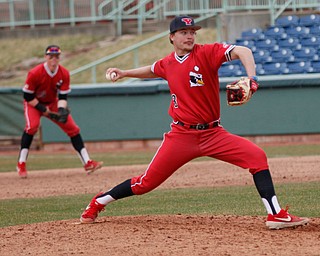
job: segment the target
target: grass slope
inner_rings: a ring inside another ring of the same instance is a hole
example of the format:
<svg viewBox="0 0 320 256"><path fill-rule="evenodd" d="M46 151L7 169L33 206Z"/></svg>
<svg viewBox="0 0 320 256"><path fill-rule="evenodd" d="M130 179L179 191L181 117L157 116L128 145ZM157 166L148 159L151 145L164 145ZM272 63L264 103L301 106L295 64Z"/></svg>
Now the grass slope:
<svg viewBox="0 0 320 256"><path fill-rule="evenodd" d="M130 36L126 35L118 38L114 38L99 36L89 36L84 34L56 36L40 38L13 38L0 40L0 47L2 50L0 61L0 74L3 74L1 81L0 87L7 86L17 86L22 87L28 70L37 63L43 61L44 50L47 45L52 44L58 44L62 49L61 64L71 71L96 60L117 52L142 41L157 34L155 33L147 33L137 36ZM138 53L139 61L139 66L148 65L170 53L173 49L167 37L165 37L138 49L139 51L126 54L99 65L96 70L98 83L106 82L104 74L107 67L115 66L124 69L133 68L135 64L135 57ZM202 29L198 31L197 38L197 43L213 43L216 37L216 33L214 29ZM71 84L91 83L91 69L71 77Z"/></svg>

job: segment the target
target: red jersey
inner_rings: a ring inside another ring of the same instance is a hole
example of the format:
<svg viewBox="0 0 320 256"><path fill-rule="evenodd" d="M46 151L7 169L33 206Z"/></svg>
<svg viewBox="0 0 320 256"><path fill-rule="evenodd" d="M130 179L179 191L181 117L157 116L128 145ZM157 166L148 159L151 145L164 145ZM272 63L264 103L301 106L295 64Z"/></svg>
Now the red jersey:
<svg viewBox="0 0 320 256"><path fill-rule="evenodd" d="M66 94L71 91L70 86L70 78L69 71L59 64L57 68L53 74L49 69L46 62L38 65L29 71L25 84L23 88L23 91L30 94L34 94L40 103L48 104L53 102L56 100L58 93L62 94Z"/></svg>
<svg viewBox="0 0 320 256"><path fill-rule="evenodd" d="M168 81L169 86L172 99L168 112L174 121L179 121L188 124L208 123L220 119L220 103L218 70L222 64L227 61L231 61L231 50L236 46L218 43L208 44L203 45L195 44L192 51L182 57L177 56L175 52L156 62L152 66L152 72L158 76Z"/></svg>

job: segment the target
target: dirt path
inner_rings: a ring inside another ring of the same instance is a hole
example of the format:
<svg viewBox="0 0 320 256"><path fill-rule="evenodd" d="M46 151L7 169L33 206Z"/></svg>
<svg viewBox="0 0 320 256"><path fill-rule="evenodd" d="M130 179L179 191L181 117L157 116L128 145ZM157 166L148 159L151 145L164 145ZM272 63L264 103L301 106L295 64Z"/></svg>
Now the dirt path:
<svg viewBox="0 0 320 256"><path fill-rule="evenodd" d="M199 216L171 215L169 216L141 216L103 217L99 218L99 223L92 225L80 225L74 224L79 220L70 220L9 227L0 229L0 255L146 255L285 255L320 255L320 218L313 218L310 225L292 230L269 231L264 226L265 217L249 216ZM122 167L105 167L92 175L86 176L81 169L54 170L48 171L31 171L27 180L18 179L16 173L0 173L0 199L26 198L85 193L95 193L101 190L106 190L128 178L144 171L145 165ZM252 178L247 171L219 161L190 162L176 172L173 176L157 189L163 189L189 187L211 187L239 185L253 185ZM309 181L320 181L320 157L309 157L277 158L269 160L270 167L275 183Z"/></svg>

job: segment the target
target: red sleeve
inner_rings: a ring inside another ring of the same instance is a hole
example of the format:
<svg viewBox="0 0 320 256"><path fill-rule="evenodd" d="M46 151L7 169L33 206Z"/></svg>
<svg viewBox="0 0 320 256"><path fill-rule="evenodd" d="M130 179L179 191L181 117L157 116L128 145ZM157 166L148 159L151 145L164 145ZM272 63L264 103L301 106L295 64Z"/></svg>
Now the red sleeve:
<svg viewBox="0 0 320 256"><path fill-rule="evenodd" d="M62 72L63 82L59 90L59 93L62 94L67 94L71 91L70 84L70 75L68 70L62 66L60 66L61 72Z"/></svg>
<svg viewBox="0 0 320 256"><path fill-rule="evenodd" d="M26 79L25 84L23 88L23 91L30 94L35 93L36 87L36 81L37 73L39 76L39 70L40 69L36 68L28 72L27 78Z"/></svg>
<svg viewBox="0 0 320 256"><path fill-rule="evenodd" d="M209 56L209 60L210 60L213 68L219 69L220 67L224 62L231 61L231 52L235 45L223 44L219 43L216 43L212 44L204 45L206 53L206 56Z"/></svg>
<svg viewBox="0 0 320 256"><path fill-rule="evenodd" d="M152 72L158 76L166 80L167 80L166 73L166 68L168 67L168 63L169 63L171 58L174 58L174 53L171 53L171 54L162 59L159 60L154 63L151 68Z"/></svg>

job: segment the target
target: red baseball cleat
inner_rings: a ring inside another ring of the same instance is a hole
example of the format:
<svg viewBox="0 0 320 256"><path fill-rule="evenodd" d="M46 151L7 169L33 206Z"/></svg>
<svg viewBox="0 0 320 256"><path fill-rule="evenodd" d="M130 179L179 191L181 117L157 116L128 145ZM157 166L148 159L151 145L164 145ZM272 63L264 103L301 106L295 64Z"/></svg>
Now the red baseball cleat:
<svg viewBox="0 0 320 256"><path fill-rule="evenodd" d="M285 228L294 227L305 225L309 222L309 218L302 218L295 216L292 215L288 213L288 207L285 208L287 209L281 209L281 210L278 214L272 215L273 214L268 214L266 225L269 229L281 229Z"/></svg>
<svg viewBox="0 0 320 256"><path fill-rule="evenodd" d="M24 162L18 162L17 167L16 165L16 169L18 173L19 177L23 178L27 178L27 176L26 163Z"/></svg>
<svg viewBox="0 0 320 256"><path fill-rule="evenodd" d="M104 193L102 192L100 192L92 199L90 203L82 214L80 218L80 222L84 224L90 224L95 222L95 220L100 212L104 210L105 205L101 204L96 201L96 198L100 195Z"/></svg>
<svg viewBox="0 0 320 256"><path fill-rule="evenodd" d="M89 160L84 166L85 172L86 170L88 174L89 174L102 167L103 162L98 162L93 160Z"/></svg>

